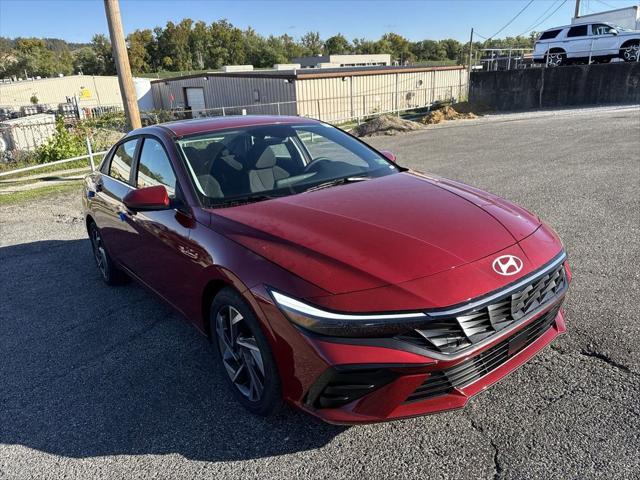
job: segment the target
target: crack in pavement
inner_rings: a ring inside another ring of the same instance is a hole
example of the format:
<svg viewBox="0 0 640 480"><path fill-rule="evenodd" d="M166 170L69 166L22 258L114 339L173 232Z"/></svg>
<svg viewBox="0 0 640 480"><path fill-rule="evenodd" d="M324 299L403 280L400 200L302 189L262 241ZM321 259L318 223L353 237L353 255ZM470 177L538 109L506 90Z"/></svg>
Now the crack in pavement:
<svg viewBox="0 0 640 480"><path fill-rule="evenodd" d="M503 473L504 469L500 460L499 456L500 452L498 447L494 441L487 433L484 428L480 424L476 423L475 419L468 414L467 415L467 419L468 418L473 429L477 431L484 437L487 439L493 451L493 464L494 472L493 479L498 480L502 478Z"/></svg>
<svg viewBox="0 0 640 480"><path fill-rule="evenodd" d="M631 375L638 376L639 374L633 371L627 366L616 361L612 359L607 355L598 351L590 349L584 349L584 348L580 350L579 354L585 356L598 359L613 367L618 369L626 373Z"/></svg>

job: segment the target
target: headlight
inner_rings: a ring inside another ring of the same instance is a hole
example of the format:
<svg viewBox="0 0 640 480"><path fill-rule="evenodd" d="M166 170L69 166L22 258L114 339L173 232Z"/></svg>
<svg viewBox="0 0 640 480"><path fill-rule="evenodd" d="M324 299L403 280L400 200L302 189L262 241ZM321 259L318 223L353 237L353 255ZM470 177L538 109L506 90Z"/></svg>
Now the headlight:
<svg viewBox="0 0 640 480"><path fill-rule="evenodd" d="M324 335L354 337L372 337L398 333L416 328L430 318L424 312L409 312L374 314L350 314L328 311L307 304L278 292L270 291L275 302L287 317L291 321L297 325L311 331Z"/></svg>

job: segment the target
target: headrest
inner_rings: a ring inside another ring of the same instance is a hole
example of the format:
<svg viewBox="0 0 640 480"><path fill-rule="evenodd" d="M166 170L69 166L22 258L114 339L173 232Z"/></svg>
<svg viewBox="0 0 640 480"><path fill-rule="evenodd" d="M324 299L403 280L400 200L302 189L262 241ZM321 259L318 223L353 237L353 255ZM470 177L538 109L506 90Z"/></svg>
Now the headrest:
<svg viewBox="0 0 640 480"><path fill-rule="evenodd" d="M255 168L260 169L273 168L276 164L276 158L275 154L272 149L265 144L264 149L257 159L255 163Z"/></svg>

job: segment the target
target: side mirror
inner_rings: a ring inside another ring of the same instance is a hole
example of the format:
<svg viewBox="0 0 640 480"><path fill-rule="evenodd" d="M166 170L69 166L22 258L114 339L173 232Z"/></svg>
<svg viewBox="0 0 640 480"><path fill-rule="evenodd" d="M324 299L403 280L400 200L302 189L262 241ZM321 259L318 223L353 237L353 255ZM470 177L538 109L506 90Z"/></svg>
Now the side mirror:
<svg viewBox="0 0 640 480"><path fill-rule="evenodd" d="M164 210L170 208L170 200L166 188L162 185L157 185L130 191L123 199L123 202L126 207L132 211L143 211Z"/></svg>
<svg viewBox="0 0 640 480"><path fill-rule="evenodd" d="M397 158L395 154L389 151L385 150L381 150L380 153L381 153L390 161L394 163L396 163L397 162Z"/></svg>
<svg viewBox="0 0 640 480"><path fill-rule="evenodd" d="M615 28L614 30L613 28L609 30L609 33L613 35L618 35L619 32Z"/></svg>

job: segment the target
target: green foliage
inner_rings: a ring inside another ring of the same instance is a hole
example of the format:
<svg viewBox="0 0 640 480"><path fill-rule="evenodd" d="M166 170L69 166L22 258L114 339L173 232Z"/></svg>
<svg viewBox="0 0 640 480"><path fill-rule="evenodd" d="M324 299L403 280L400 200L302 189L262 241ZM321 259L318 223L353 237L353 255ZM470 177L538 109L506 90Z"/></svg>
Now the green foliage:
<svg viewBox="0 0 640 480"><path fill-rule="evenodd" d="M36 151L38 163L45 163L63 159L70 158L86 154L86 144L83 138L79 135L71 131L66 128L62 117L57 117L56 122L55 133L47 142L40 147Z"/></svg>
<svg viewBox="0 0 640 480"><path fill-rule="evenodd" d="M30 98L30 103L35 105L38 104L39 100L36 93L33 93Z"/></svg>
<svg viewBox="0 0 640 480"><path fill-rule="evenodd" d="M188 18L176 23L169 21L164 27L136 30L128 35L127 41L130 64L135 75L166 71L177 72L218 69L224 65L239 64L251 64L259 68L267 68L276 63L289 63L293 58L312 55L346 54L350 53L363 54L388 53L393 60L402 63L447 62L465 63L468 59L469 47L467 42L460 42L454 39L410 41L397 33L389 32L376 41L359 38L349 41L343 34L336 34L323 41L318 32L309 32L297 40L287 34L264 36L249 28L242 30L224 19L209 24L203 21L194 21ZM109 39L104 34L96 34L90 44L70 44L58 39L8 39L0 37L0 78L10 76L23 77L26 69L28 76L51 76L81 71L88 75L115 75L116 71ZM528 35L473 43L474 51L484 48L531 48L537 35L534 31Z"/></svg>

